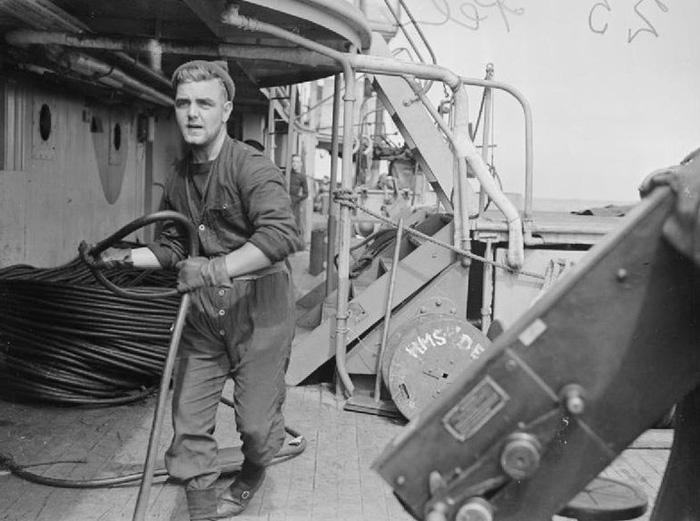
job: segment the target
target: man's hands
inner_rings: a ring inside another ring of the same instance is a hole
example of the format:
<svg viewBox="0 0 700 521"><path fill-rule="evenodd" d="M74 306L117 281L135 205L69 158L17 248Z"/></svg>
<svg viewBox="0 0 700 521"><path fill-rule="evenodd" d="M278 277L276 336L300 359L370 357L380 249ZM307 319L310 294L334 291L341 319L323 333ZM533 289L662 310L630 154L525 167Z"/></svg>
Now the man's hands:
<svg viewBox="0 0 700 521"><path fill-rule="evenodd" d="M681 253L700 266L700 156L700 148L690 155L679 165L661 169L654 171L644 180L639 188L640 194L645 198L656 186L668 186L676 195L675 211L670 215L664 225L663 232L666 239Z"/></svg>
<svg viewBox="0 0 700 521"><path fill-rule="evenodd" d="M96 266L107 268L126 266L130 266L133 265L132 256L132 250L129 248L116 248L110 247L96 257Z"/></svg>
<svg viewBox="0 0 700 521"><path fill-rule="evenodd" d="M88 255L92 247L83 240L79 246L79 251L85 260L94 267L105 269L124 266L133 266L132 255L132 250L129 248L117 248L111 247L94 257Z"/></svg>
<svg viewBox="0 0 700 521"><path fill-rule="evenodd" d="M226 265L226 260L225 256L221 256L210 259L203 257L195 257L186 259L177 263L175 267L179 270L177 288L181 292L186 292L207 286L222 286L231 287L231 280Z"/></svg>

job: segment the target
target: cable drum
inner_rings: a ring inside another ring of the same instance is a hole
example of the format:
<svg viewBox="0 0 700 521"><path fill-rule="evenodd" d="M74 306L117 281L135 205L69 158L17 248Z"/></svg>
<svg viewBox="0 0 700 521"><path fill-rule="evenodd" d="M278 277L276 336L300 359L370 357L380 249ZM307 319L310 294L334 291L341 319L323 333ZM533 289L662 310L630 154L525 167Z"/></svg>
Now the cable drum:
<svg viewBox="0 0 700 521"><path fill-rule="evenodd" d="M101 285L82 261L76 259L57 268L40 268L24 265L16 265L0 269L0 396L6 399L67 405L107 406L126 403L143 398L157 385L167 353L173 323L177 314L179 299L178 295L154 300L138 300L116 295ZM163 288L175 288L176 272L148 271L125 268L110 268L104 274L117 284L148 294L163 294Z"/></svg>
<svg viewBox="0 0 700 521"><path fill-rule="evenodd" d="M413 418L424 408L438 398L455 379L484 354L489 348L491 343L484 333L467 321L448 313L429 313L418 317L397 330L389 339L382 365L382 377L397 408L409 420Z"/></svg>

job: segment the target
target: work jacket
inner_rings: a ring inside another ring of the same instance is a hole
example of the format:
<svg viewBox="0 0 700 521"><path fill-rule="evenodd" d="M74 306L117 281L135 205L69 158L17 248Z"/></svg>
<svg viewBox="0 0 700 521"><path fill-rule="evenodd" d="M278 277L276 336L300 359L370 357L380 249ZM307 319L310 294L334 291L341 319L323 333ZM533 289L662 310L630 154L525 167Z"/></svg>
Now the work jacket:
<svg viewBox="0 0 700 521"><path fill-rule="evenodd" d="M190 176L192 157L190 152L180 161L166 183L160 207L163 210L174 210L188 217L196 226L199 242L199 251L193 254L197 256L212 257L226 254L249 242L256 246L274 263L282 260L295 251L295 246L298 242L298 233L283 175L271 161L260 153L226 136L221 151L211 166L208 180L204 183L200 199ZM171 267L187 256L187 242L183 233L174 223L164 226L157 240L149 246L164 268Z"/></svg>

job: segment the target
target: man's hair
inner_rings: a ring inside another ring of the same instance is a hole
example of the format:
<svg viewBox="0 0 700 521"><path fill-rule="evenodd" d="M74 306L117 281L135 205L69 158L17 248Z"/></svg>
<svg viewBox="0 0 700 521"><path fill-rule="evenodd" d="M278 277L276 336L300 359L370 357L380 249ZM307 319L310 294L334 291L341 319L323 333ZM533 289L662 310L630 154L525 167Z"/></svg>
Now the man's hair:
<svg viewBox="0 0 700 521"><path fill-rule="evenodd" d="M226 62L216 62L200 60L194 60L183 64L178 67L173 74L171 82L175 90L180 83L199 81L205 81L213 79L217 79L224 90L227 101L232 101L235 95L235 85L231 77L227 71L227 66Z"/></svg>

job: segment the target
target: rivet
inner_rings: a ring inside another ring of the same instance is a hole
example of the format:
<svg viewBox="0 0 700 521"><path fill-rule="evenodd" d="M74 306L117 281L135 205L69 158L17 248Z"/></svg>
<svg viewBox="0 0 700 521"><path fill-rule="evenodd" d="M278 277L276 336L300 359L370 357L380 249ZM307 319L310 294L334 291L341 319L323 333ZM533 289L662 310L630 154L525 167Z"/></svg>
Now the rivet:
<svg viewBox="0 0 700 521"><path fill-rule="evenodd" d="M405 476L401 475L399 475L396 479L396 483L398 486L402 486L405 484L406 480Z"/></svg>
<svg viewBox="0 0 700 521"><path fill-rule="evenodd" d="M584 412L585 404L584 390L580 385L574 384L568 384L560 391L560 397L566 410L573 415L580 415Z"/></svg>
<svg viewBox="0 0 700 521"><path fill-rule="evenodd" d="M628 273L626 269L622 268L621 268L617 271L616 275L618 282L622 282L627 279Z"/></svg>
<svg viewBox="0 0 700 521"><path fill-rule="evenodd" d="M479 497L475 497L469 499L458 511L455 517L455 521L493 521L494 516L492 507L488 501Z"/></svg>
<svg viewBox="0 0 700 521"><path fill-rule="evenodd" d="M539 442L536 437L526 433L520 433L512 435L502 451L500 458L501 467L512 479L521 480L527 478L536 472L540 465L541 455L541 447Z"/></svg>

